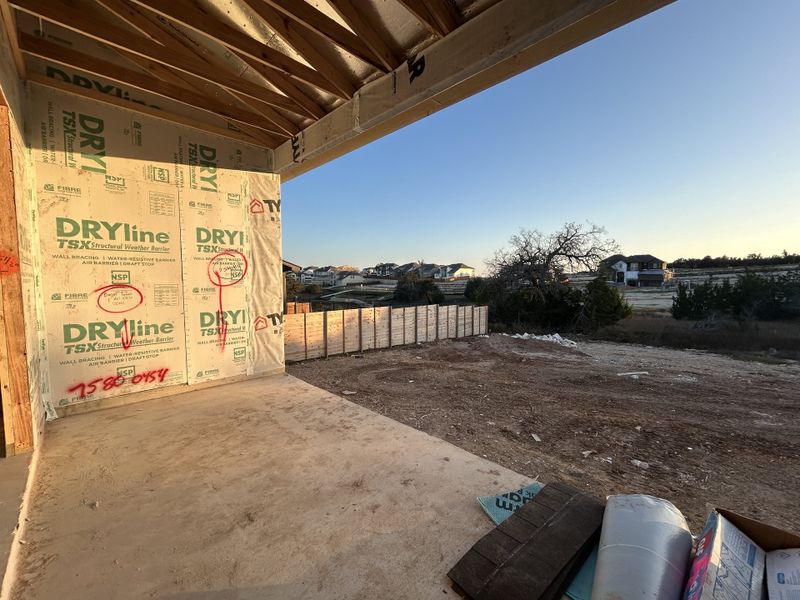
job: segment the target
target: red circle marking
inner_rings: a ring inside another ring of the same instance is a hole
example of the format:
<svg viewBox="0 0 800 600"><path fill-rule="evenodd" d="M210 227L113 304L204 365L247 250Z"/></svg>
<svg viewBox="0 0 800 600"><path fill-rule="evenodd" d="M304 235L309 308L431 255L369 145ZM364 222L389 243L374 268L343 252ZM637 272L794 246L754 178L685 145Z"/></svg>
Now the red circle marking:
<svg viewBox="0 0 800 600"><path fill-rule="evenodd" d="M144 298L142 292L137 288L131 285L125 284L114 284L98 288L94 293L98 293L97 306L102 310L106 312L115 314L127 312L134 309L143 303Z"/></svg>
<svg viewBox="0 0 800 600"><path fill-rule="evenodd" d="M208 268L208 276L211 283L218 287L226 287L234 285L242 281L247 273L248 267L248 263L244 254L235 250L227 250L216 255L209 261Z"/></svg>

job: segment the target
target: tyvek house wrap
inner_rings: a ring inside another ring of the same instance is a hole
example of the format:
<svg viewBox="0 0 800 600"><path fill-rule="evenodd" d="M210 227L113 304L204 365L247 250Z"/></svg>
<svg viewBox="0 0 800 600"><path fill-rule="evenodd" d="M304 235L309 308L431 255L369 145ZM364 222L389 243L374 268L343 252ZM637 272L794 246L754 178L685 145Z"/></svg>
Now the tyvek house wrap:
<svg viewBox="0 0 800 600"><path fill-rule="evenodd" d="M33 150L40 238L47 355L49 360L50 400L57 407L156 388L280 370L283 364L281 314L282 294L278 176L258 171L267 165L266 151L133 112L33 85L29 140ZM252 213L253 190L266 211ZM273 315L268 329L254 317Z"/></svg>

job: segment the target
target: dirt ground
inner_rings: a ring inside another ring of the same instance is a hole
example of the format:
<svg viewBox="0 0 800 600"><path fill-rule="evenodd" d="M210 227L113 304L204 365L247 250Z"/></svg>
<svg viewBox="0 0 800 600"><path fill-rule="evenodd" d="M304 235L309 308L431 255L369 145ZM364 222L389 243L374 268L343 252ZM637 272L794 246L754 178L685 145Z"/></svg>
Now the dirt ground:
<svg viewBox="0 0 800 600"><path fill-rule="evenodd" d="M770 364L747 362L709 353L613 343L580 341L576 350L552 343L495 335L468 338L298 363L287 367L290 374L540 481L562 480L600 496L618 493L646 493L669 499L683 511L695 533L699 533L710 507L721 506L798 532L800 524L800 363ZM647 468L632 465L632 460L645 461ZM645 371L645 375L619 375Z"/></svg>

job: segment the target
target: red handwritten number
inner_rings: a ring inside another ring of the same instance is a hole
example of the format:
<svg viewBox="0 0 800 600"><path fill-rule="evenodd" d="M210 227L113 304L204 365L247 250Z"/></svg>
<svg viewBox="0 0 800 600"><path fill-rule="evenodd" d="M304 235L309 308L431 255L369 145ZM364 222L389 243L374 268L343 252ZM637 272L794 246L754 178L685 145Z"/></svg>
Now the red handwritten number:
<svg viewBox="0 0 800 600"><path fill-rule="evenodd" d="M97 378L87 383L79 383L67 389L67 392L71 394L77 392L79 397L82 398L93 394L97 391L98 385L102 384L103 391L109 391L129 383L134 385L142 383L163 383L169 371L168 367L159 369L141 372L136 374L128 381L125 376L119 375L113 375L106 377Z"/></svg>

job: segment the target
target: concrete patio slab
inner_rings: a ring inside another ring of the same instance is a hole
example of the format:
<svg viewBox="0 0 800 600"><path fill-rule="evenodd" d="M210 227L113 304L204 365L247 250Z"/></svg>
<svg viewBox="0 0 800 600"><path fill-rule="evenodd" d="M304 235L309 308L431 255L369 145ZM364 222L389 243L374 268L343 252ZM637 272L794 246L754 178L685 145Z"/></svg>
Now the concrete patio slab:
<svg viewBox="0 0 800 600"><path fill-rule="evenodd" d="M263 599L426 599L454 597L445 573L493 525L476 504L475 496L514 488L529 483L525 477L287 375L243 382L59 420L49 424L34 485L31 512L14 595L16 599L70 599L149 598L193 600Z"/></svg>

